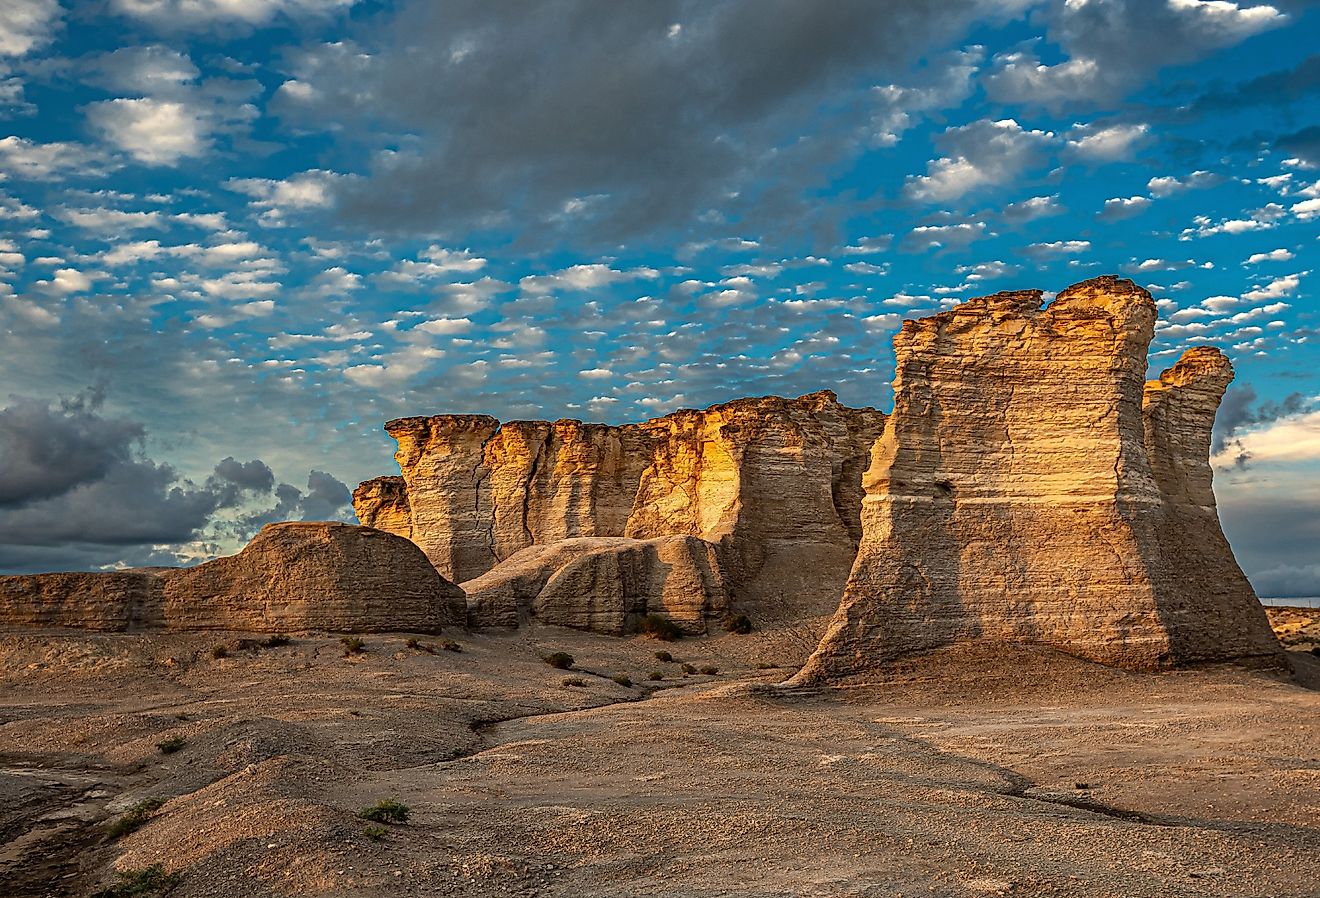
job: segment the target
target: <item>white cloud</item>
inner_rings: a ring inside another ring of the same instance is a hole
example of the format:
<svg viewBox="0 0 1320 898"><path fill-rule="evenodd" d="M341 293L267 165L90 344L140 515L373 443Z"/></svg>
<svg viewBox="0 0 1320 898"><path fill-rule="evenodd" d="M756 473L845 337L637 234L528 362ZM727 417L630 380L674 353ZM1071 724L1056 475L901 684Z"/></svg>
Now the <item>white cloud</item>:
<svg viewBox="0 0 1320 898"><path fill-rule="evenodd" d="M971 94L973 87L972 79L983 57L981 48L954 53L950 58L931 65L928 70L938 73L938 78L931 84L916 86L882 85L871 88L871 98L875 105L870 124L870 139L872 144L880 146L892 146L898 143L903 133L915 125L914 114L960 105Z"/></svg>
<svg viewBox="0 0 1320 898"><path fill-rule="evenodd" d="M1292 296L1300 285L1300 280L1306 272L1302 272L1273 279L1267 284L1244 294L1243 298L1248 301L1260 301L1283 298Z"/></svg>
<svg viewBox="0 0 1320 898"><path fill-rule="evenodd" d="M1246 264L1256 264L1269 261L1287 261L1293 259L1294 255L1289 249L1281 248L1266 252L1252 254L1246 261Z"/></svg>
<svg viewBox="0 0 1320 898"><path fill-rule="evenodd" d="M1091 242L1084 240L1069 240L1065 241L1059 241L1035 243L1024 248L1024 254L1040 259L1070 255L1076 255L1088 251L1091 247Z"/></svg>
<svg viewBox="0 0 1320 898"><path fill-rule="evenodd" d="M559 289L590 290L620 282L641 279L654 279L660 277L657 270L647 267L624 270L617 270L604 263L577 264L553 274L523 277L519 282L520 288L527 293L548 293Z"/></svg>
<svg viewBox="0 0 1320 898"><path fill-rule="evenodd" d="M978 189L1011 181L1037 161L1041 151L1053 138L1053 133L1036 130L1025 131L1013 118L995 121L986 119L947 130L936 143L949 155L928 162L926 175L908 177L904 193L911 199L927 202L943 202L953 200Z"/></svg>
<svg viewBox="0 0 1320 898"><path fill-rule="evenodd" d="M1320 198L1306 200L1293 205L1290 210L1295 216L1304 221L1309 221L1316 217L1320 216Z"/></svg>
<svg viewBox="0 0 1320 898"><path fill-rule="evenodd" d="M250 205L261 212L259 219L262 224L274 227L284 226L288 212L325 208L333 204L333 186L351 176L325 170L313 169L293 175L283 180L254 178L228 180L226 186L231 190L252 197Z"/></svg>
<svg viewBox="0 0 1320 898"><path fill-rule="evenodd" d="M1244 452L1250 456L1253 464L1268 462L1290 462L1320 460L1320 410L1307 413L1280 418L1258 429L1237 432L1233 445L1212 459L1212 463L1218 466L1231 466L1238 455Z"/></svg>
<svg viewBox="0 0 1320 898"><path fill-rule="evenodd" d="M1001 213L1001 217L1007 222L1014 224L1024 223L1048 216L1061 214L1066 210L1058 201L1058 194L1033 197L1006 205Z"/></svg>
<svg viewBox="0 0 1320 898"><path fill-rule="evenodd" d="M42 143L15 136L8 136L0 140L0 171L29 180L56 180L72 175L101 176L113 166L103 153L79 143L61 142Z"/></svg>
<svg viewBox="0 0 1320 898"><path fill-rule="evenodd" d="M1146 210L1153 203L1150 198L1138 195L1124 198L1120 197L1112 198L1105 201L1099 217L1110 220L1118 220L1132 217Z"/></svg>
<svg viewBox="0 0 1320 898"><path fill-rule="evenodd" d="M0 56L20 57L49 43L59 23L62 11L58 0L5 0L0 5Z"/></svg>
<svg viewBox="0 0 1320 898"><path fill-rule="evenodd" d="M175 165L183 159L205 155L211 144L208 127L202 115L184 103L147 98L121 99L92 103L87 108L86 113L90 127L104 138L142 162L153 165Z"/></svg>
<svg viewBox="0 0 1320 898"><path fill-rule="evenodd" d="M472 328L472 321L467 318L437 318L420 323L416 326L415 330L434 335L449 335L466 332Z"/></svg>
<svg viewBox="0 0 1320 898"><path fill-rule="evenodd" d="M964 247L986 235L986 226L984 222L948 224L950 225L924 225L915 227L904 239L902 249L909 252L917 252L937 248L949 249Z"/></svg>
<svg viewBox="0 0 1320 898"><path fill-rule="evenodd" d="M1208 171L1198 170L1181 179L1174 176L1161 176L1151 178L1147 184L1147 188L1154 197L1166 197L1180 191L1191 189L1197 189L1214 186L1223 180L1222 176Z"/></svg>
<svg viewBox="0 0 1320 898"><path fill-rule="evenodd" d="M1090 162L1107 162L1128 158L1134 149L1147 135L1150 126L1143 124L1123 124L1106 127L1078 124L1069 131L1067 137L1067 148L1075 156Z"/></svg>
<svg viewBox="0 0 1320 898"><path fill-rule="evenodd" d="M164 220L160 212L127 211L105 208L76 209L61 207L52 212L55 217L79 229L96 232L113 233L145 228L154 228L164 226Z"/></svg>
<svg viewBox="0 0 1320 898"><path fill-rule="evenodd" d="M198 27L227 22L238 22L250 25L264 24L279 15L299 16L332 14L350 8L357 0L111 0L111 8L124 15L139 19L163 30Z"/></svg>

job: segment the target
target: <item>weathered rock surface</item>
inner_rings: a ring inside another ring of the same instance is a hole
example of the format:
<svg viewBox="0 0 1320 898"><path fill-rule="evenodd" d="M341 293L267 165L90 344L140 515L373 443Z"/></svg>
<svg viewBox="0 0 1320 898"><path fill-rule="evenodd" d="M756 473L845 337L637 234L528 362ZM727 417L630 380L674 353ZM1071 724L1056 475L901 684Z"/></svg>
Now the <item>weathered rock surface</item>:
<svg viewBox="0 0 1320 898"><path fill-rule="evenodd" d="M678 536L644 540L619 537L584 537L524 549L488 573L461 585L468 597L470 623L477 626L515 626L533 617L541 622L616 635L635 632L645 614L659 614L668 618L683 632L692 636L707 633L709 621L723 616L729 608L729 599L715 546L695 537Z"/></svg>
<svg viewBox="0 0 1320 898"><path fill-rule="evenodd" d="M191 568L98 573L64 573L0 578L0 624L27 627L65 627L117 631L159 627L187 630L217 629L262 632L298 630L437 632L442 626L465 625L466 605L462 590L442 578L415 544L384 531L332 522L290 522L267 525L240 553Z"/></svg>
<svg viewBox="0 0 1320 898"><path fill-rule="evenodd" d="M163 579L155 573L143 571L117 571L98 573L79 572L0 577L0 625L23 627L64 627L109 631L125 631L162 625Z"/></svg>
<svg viewBox="0 0 1320 898"><path fill-rule="evenodd" d="M1040 291L1003 293L970 301L931 318L906 322L896 339L895 407L866 474L862 542L839 610L799 681L834 680L860 676L878 662L964 640L1042 643L1097 661L1142 669L1190 661L1277 657L1278 646L1220 531L1206 462L1215 409L1231 374L1227 360L1213 350L1196 349L1157 382L1144 383L1145 359L1157 313L1149 294L1129 281L1106 277L1072 286L1042 310Z"/></svg>
<svg viewBox="0 0 1320 898"><path fill-rule="evenodd" d="M389 522L391 532L410 535L445 577L461 582L474 580L527 548L587 537L628 537L641 540L690 535L717 545L726 583L734 598L762 616L827 615L835 606L860 536L861 474L869 458L870 447L883 428L884 416L872 409L849 409L825 391L790 400L776 397L739 400L700 411L686 410L639 424L617 427L572 421L500 423L487 416L451 415L397 419L385 426L396 440L406 499L364 483L353 497L360 521ZM411 520L405 529L397 514L407 504Z"/></svg>
<svg viewBox="0 0 1320 898"><path fill-rule="evenodd" d="M384 476L361 483L353 492L353 502L362 525L385 531L409 539L412 533L411 516L406 487L402 477Z"/></svg>

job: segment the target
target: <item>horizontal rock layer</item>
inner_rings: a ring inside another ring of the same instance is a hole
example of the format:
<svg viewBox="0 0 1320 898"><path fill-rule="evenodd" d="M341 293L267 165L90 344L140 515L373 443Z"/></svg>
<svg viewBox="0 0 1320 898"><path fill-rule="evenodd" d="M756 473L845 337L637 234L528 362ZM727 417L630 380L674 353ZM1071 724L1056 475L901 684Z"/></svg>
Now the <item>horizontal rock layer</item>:
<svg viewBox="0 0 1320 898"><path fill-rule="evenodd" d="M717 545L732 596L768 614L826 614L834 607L860 536L861 475L885 418L878 411L843 407L829 391L789 400L776 397L739 400L699 411L686 410L639 424L616 427L572 421L515 421L502 424L489 416L457 415L405 418L388 422L385 429L399 443L396 456L405 486L403 498L381 478L363 484L353 496L359 518L413 539L446 577L461 582L475 579L525 549L585 537L626 537L642 540L688 535ZM818 569L814 578L781 576L805 563Z"/></svg>
<svg viewBox="0 0 1320 898"><path fill-rule="evenodd" d="M906 322L896 339L895 407L865 477L861 544L840 608L799 681L854 679L887 659L964 640L1043 643L1097 661L1142 668L1192 661L1277 657L1278 645L1219 528L1207 463L1210 427L1232 368L1217 350L1195 349L1158 381L1144 384L1145 359L1157 312L1149 294L1129 281L1101 277L1064 290L1044 309L1039 291L1003 293L970 301L931 318Z"/></svg>
<svg viewBox="0 0 1320 898"><path fill-rule="evenodd" d="M352 632L412 631L435 632L444 626L465 625L466 607L462 590L442 578L413 543L384 531L330 522L268 524L238 555L220 558L193 568L0 577L0 624L29 627L66 627L118 631L161 627L186 630L232 630L254 632L317 630Z"/></svg>

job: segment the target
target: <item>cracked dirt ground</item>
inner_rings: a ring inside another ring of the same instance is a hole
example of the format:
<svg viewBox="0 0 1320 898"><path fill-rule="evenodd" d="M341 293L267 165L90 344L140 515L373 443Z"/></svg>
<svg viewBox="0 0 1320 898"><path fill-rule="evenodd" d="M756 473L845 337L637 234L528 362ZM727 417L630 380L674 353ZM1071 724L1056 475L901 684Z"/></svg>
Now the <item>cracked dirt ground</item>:
<svg viewBox="0 0 1320 898"><path fill-rule="evenodd" d="M858 689L782 691L772 685L793 673L811 637L791 630L661 644L543 628L513 636L461 635L462 653L409 648L404 634L364 636L366 653L348 658L334 636L301 636L285 647L238 648L238 634L141 635L32 634L0 636L0 895L83 897L113 881L113 872L161 864L179 877L176 896L598 895L767 896L1320 896L1320 694L1286 677L1227 668L1149 675L1124 673L1051 653L954 650L893 666L882 685ZM411 807L411 819L373 840L357 811L388 796ZM145 797L167 800L137 831L111 840L106 827ZM574 671L553 670L539 656L560 649L576 656ZM683 675L682 662L720 667L717 675ZM1316 676L1312 657L1293 653L1304 679ZM156 747L171 737L184 741L171 755ZM221 641L232 647L227 658L211 657ZM607 678L629 675L631 688Z"/></svg>

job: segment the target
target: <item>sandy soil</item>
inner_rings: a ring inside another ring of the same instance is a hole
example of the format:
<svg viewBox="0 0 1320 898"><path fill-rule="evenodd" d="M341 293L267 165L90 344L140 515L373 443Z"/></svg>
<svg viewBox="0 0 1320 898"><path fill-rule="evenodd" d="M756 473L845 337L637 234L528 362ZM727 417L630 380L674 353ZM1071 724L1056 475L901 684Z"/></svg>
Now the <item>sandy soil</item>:
<svg viewBox="0 0 1320 898"><path fill-rule="evenodd" d="M553 896L1320 896L1320 693L1284 675L1223 668L1155 675L1132 675L1040 650L985 656L962 648L895 666L880 686L842 690L780 690L815 640L811 629L660 643L543 628L508 636L455 634L462 652L408 647L406 634L365 636L365 653L346 657L337 637L304 635L279 648L241 647L241 634L138 635L34 634L0 635L0 895L85 897L113 882L115 873L160 864L179 875L176 896L548 895ZM387 797L410 806L410 820L373 837L358 811ZM107 829L133 805L149 797L166 800L136 831L111 838ZM1320 661L1300 646L1291 654L1304 682L1320 682ZM562 649L576 656L573 671L554 670L540 656ZM683 663L720 668L715 675L682 673ZM169 755L157 747L171 738L183 743Z"/></svg>

